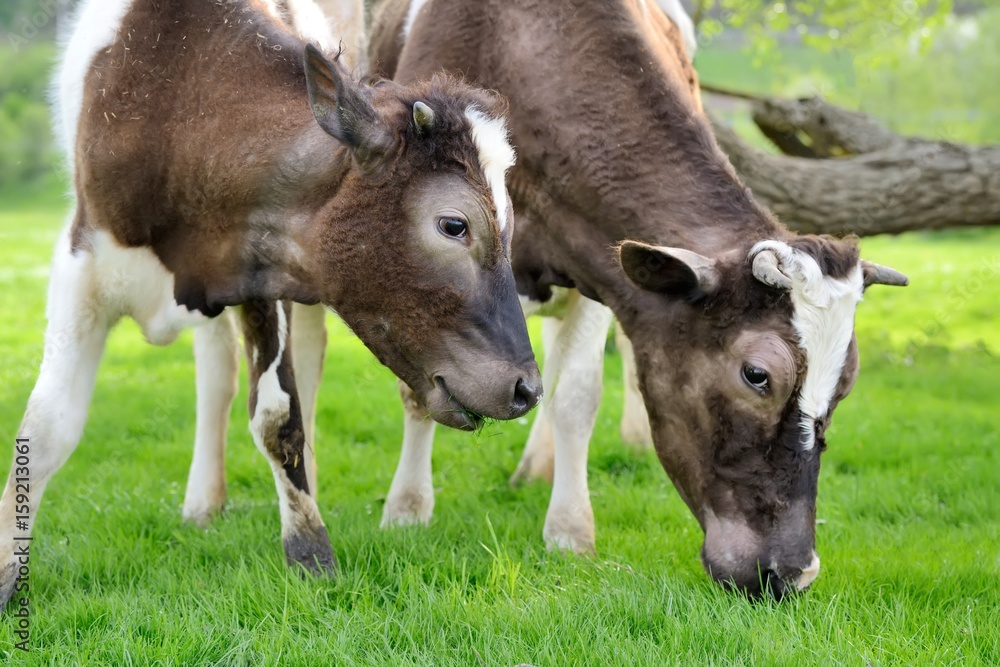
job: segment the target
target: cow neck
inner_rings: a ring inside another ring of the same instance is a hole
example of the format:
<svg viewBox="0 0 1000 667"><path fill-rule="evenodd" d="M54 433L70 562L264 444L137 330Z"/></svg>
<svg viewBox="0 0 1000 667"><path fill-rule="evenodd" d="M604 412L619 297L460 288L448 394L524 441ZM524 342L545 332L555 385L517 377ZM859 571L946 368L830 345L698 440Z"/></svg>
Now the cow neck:
<svg viewBox="0 0 1000 667"><path fill-rule="evenodd" d="M262 258L278 273L290 279L294 297L299 300L312 301L320 297L306 289L306 285L322 284L325 280L320 254L316 252L322 240L342 233L337 228L342 221L336 211L344 205L337 194L352 165L351 152L325 133L309 115L295 139L277 160L257 203L245 220L246 230L241 257ZM250 262L243 268L252 272L254 262Z"/></svg>

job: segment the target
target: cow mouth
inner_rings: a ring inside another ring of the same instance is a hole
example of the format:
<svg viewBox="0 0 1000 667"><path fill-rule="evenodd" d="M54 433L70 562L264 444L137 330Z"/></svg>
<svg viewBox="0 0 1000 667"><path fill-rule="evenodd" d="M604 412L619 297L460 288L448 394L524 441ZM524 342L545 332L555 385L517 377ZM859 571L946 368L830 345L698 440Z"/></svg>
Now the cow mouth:
<svg viewBox="0 0 1000 667"><path fill-rule="evenodd" d="M434 388L428 397L427 404L429 415L436 421L444 425L454 428L467 431L475 431L483 425L485 418L462 403L448 387L444 379L437 375L434 379Z"/></svg>

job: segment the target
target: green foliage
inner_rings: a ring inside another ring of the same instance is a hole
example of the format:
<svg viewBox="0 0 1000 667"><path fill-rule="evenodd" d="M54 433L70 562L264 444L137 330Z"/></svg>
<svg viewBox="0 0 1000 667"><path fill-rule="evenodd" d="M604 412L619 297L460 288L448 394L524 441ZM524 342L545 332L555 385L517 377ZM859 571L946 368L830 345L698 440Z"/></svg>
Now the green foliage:
<svg viewBox="0 0 1000 667"><path fill-rule="evenodd" d="M951 15L932 33L933 39L925 43L914 34L899 34L858 49L835 49L825 52L799 45L787 46L768 54L763 66L754 66L738 48L719 39L700 48L695 63L703 82L729 88L788 97L820 95L842 106L870 113L898 133L966 143L1000 143L1000 86L1000 42L993 37L1000 32L1000 7L959 19ZM743 109L714 108L748 136L764 143Z"/></svg>
<svg viewBox="0 0 1000 667"><path fill-rule="evenodd" d="M205 531L182 523L180 516L194 430L194 370L190 332L170 348L151 348L131 321L118 326L108 343L83 443L46 491L31 549L31 654L15 652L12 617L0 616L0 663L14 665L393 665L807 665L999 665L1000 661L1000 485L1000 419L996 407L1000 354L1000 229L863 240L863 255L906 271L911 287L870 289L859 309L857 328L862 367L858 385L837 411L821 473L817 541L824 568L810 592L781 604L750 604L712 585L699 564L700 529L651 453L633 454L621 445L617 432L621 400L620 358L606 359L604 395L590 452L590 485L597 522L598 556L579 558L546 552L541 534L550 488L542 483L514 490L507 483L529 430L528 420L493 424L478 436L440 428L434 452L437 509L431 527L384 531L378 529L381 505L399 455L401 412L395 380L347 330L333 319L318 413L319 503L342 568L334 580L303 579L284 566L273 478L247 433L245 377L229 428L227 513ZM0 435L8 453L42 356L47 265L64 212L48 199L40 209L23 202L16 213L0 210Z"/></svg>
<svg viewBox="0 0 1000 667"><path fill-rule="evenodd" d="M944 140L983 143L1000 143L1000 86L1000 42L995 38L1000 31L1000 7L961 19L950 17L936 30L920 30L919 35L929 34L927 41L918 45L915 35L894 35L877 48L869 49L856 60L857 106L863 109L895 109L889 118L892 129L905 134L920 134Z"/></svg>
<svg viewBox="0 0 1000 667"><path fill-rule="evenodd" d="M696 0L695 17L702 17L699 27L703 42L711 42L726 27L745 31L754 62L761 66L779 46L781 38L790 32L798 35L804 46L821 51L864 48L898 34L911 34L923 28L934 29L951 12L952 0L844 0L759 2L754 0Z"/></svg>
<svg viewBox="0 0 1000 667"><path fill-rule="evenodd" d="M8 191L38 180L52 172L58 160L53 141L46 93L51 75L54 47L45 41L21 50L0 49L0 191Z"/></svg>

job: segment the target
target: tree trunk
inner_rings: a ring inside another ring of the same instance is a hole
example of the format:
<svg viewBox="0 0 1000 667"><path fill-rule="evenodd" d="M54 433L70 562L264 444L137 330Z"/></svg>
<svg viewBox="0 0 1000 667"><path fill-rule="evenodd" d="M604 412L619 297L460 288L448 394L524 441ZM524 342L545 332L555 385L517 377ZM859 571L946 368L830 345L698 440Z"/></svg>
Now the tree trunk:
<svg viewBox="0 0 1000 667"><path fill-rule="evenodd" d="M856 234L860 236L916 230L1000 224L1000 146L979 147L897 136L864 114L840 109L819 99L781 100L734 94L753 101L753 117L758 126L786 155L769 154L749 146L730 128L713 119L717 140L756 197L773 210L788 227L800 233ZM702 86L709 93L720 91Z"/></svg>

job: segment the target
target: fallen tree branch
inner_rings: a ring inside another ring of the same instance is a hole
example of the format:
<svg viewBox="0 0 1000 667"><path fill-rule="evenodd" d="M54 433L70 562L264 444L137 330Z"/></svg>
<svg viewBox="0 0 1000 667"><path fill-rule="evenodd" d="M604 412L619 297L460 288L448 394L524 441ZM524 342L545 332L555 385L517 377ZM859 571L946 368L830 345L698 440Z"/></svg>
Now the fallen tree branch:
<svg viewBox="0 0 1000 667"><path fill-rule="evenodd" d="M752 117L759 129L785 154L803 157L825 158L862 154L889 148L902 141L921 141L917 139L906 139L890 131L869 115L835 106L818 97L787 99L759 95L702 84L703 92L745 100L751 103Z"/></svg>
<svg viewBox="0 0 1000 667"><path fill-rule="evenodd" d="M750 147L729 127L713 119L717 139L755 196L774 211L790 228L802 233L856 234L860 236L910 231L1000 224L1000 146L979 147L899 137L892 141L882 141L883 147L854 156L834 159L811 159L770 154ZM874 141L863 145L870 149Z"/></svg>

